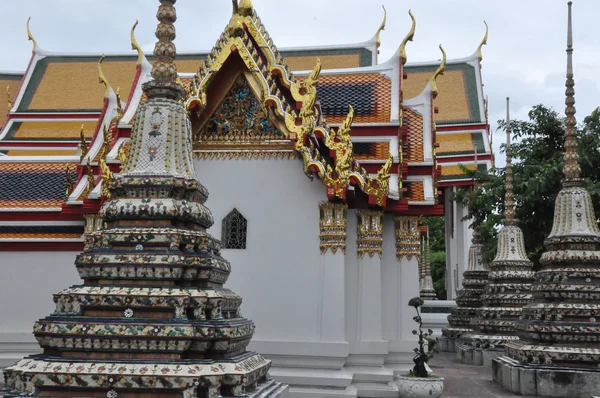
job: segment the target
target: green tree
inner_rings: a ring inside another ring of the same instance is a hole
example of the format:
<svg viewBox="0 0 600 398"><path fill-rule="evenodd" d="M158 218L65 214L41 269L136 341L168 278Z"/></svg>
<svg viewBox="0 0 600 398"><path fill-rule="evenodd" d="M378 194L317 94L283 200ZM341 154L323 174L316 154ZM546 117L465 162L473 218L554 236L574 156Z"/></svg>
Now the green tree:
<svg viewBox="0 0 600 398"><path fill-rule="evenodd" d="M528 114L529 120L525 121L517 120L511 121L513 164L513 181L517 217L525 239L525 246L529 257L538 269L544 241L552 229L555 199L561 188L564 142L564 120L556 111L542 105L536 105ZM489 171L473 171L465 170L470 177L480 179L480 187L475 190L458 192L454 199L466 205L469 210L468 218L473 218L473 224L479 226L485 248L485 259L490 262L496 253L496 236L500 226L504 209L504 168L497 168ZM578 129L579 151L582 175L586 180L586 186L591 194L597 215L600 208L600 107L585 118L582 126ZM505 130L505 121L500 120L498 130ZM501 151L505 151L505 145L501 145Z"/></svg>
<svg viewBox="0 0 600 398"><path fill-rule="evenodd" d="M430 260L431 274L435 289L438 299L445 300L447 296L445 285L446 273L445 233L445 222L443 217L439 216L435 217L427 217L423 219L423 224L428 226L429 230L430 246Z"/></svg>

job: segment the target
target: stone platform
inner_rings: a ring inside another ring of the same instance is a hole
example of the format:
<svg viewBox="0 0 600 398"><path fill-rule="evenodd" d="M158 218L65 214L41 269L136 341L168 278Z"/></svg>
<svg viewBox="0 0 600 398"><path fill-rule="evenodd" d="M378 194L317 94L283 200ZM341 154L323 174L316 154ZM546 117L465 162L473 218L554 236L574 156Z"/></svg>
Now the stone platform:
<svg viewBox="0 0 600 398"><path fill-rule="evenodd" d="M542 397L550 397L589 398L600 394L600 370L579 370L574 368L546 367L538 365L534 366L523 365L511 358L504 356L500 356L492 361L493 379L507 391L515 394Z"/></svg>
<svg viewBox="0 0 600 398"><path fill-rule="evenodd" d="M480 366L466 365L459 362L454 354L450 353L438 353L431 359L429 364L434 374L444 377L444 391L442 397L447 398L512 398L516 397L525 398L534 398L520 396L504 390L502 386L494 382L492 378L492 373L490 368Z"/></svg>
<svg viewBox="0 0 600 398"><path fill-rule="evenodd" d="M469 345L463 344L456 344L456 359L465 364L470 365L490 367L492 366L492 361L499 356L503 355L504 351L503 349L487 349L475 348Z"/></svg>

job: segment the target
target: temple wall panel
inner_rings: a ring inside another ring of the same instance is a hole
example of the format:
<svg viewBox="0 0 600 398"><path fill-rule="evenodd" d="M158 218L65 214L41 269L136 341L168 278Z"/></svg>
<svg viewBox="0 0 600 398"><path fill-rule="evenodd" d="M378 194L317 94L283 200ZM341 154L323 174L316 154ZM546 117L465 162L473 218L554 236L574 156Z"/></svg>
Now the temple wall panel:
<svg viewBox="0 0 600 398"><path fill-rule="evenodd" d="M235 207L247 220L247 241L246 250L224 249L222 255L232 263L232 273L225 286L243 296L242 314L256 323L256 333L253 341L319 341L323 333L321 285L324 277L322 259L319 249L319 214L318 203L326 199L325 190L319 181L311 182L302 172L302 165L298 160L266 159L214 159L210 160L196 160L197 176L210 192L207 205L212 211L216 223L210 230L216 238L221 238L221 220Z"/></svg>
<svg viewBox="0 0 600 398"><path fill-rule="evenodd" d="M0 254L0 266L2 274L2 286L0 290L0 343L0 369L8 366L24 356L39 351L39 347L32 333L35 321L55 311L55 307L51 296L68 286L82 283L74 265L76 252L28 252L24 251L18 252L7 251Z"/></svg>

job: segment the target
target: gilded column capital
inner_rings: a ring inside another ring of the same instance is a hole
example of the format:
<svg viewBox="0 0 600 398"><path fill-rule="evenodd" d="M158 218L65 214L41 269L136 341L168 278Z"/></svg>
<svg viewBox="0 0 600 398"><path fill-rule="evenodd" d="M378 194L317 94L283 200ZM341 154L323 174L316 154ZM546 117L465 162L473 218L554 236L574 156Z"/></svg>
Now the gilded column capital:
<svg viewBox="0 0 600 398"><path fill-rule="evenodd" d="M420 258L421 248L419 227L420 216L396 216L395 221L396 247L396 256L398 261L401 261L405 257L410 260L414 257Z"/></svg>
<svg viewBox="0 0 600 398"><path fill-rule="evenodd" d="M346 204L342 203L319 203L320 221L320 248L321 254L325 254L329 249L334 255L339 249L344 255L346 248L346 238L347 212L348 208Z"/></svg>
<svg viewBox="0 0 600 398"><path fill-rule="evenodd" d="M383 234L383 211L360 210L356 212L357 220L357 249L359 258L363 258L366 253L371 258L376 254L381 258L382 254Z"/></svg>

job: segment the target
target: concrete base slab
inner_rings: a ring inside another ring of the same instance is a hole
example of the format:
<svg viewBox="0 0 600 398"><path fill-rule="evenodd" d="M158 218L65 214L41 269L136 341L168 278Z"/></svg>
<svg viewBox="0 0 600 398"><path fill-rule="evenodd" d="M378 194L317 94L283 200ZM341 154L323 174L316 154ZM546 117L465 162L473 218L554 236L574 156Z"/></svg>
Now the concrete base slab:
<svg viewBox="0 0 600 398"><path fill-rule="evenodd" d="M494 359L502 355L504 351L497 349L490 349L486 350L478 348L474 348L469 345L463 344L459 344L456 348L456 356L459 361L465 364L478 366L482 366L491 367Z"/></svg>
<svg viewBox="0 0 600 398"><path fill-rule="evenodd" d="M600 391L600 370L590 369L583 369L527 365L521 364L513 359L505 356L500 356L492 361L493 380L505 389L514 394L543 397L589 398L596 394Z"/></svg>
<svg viewBox="0 0 600 398"><path fill-rule="evenodd" d="M438 340L438 345L439 351L444 352L454 352L456 351L456 347L455 342L456 344L456 339L452 339L445 337L443 337Z"/></svg>

